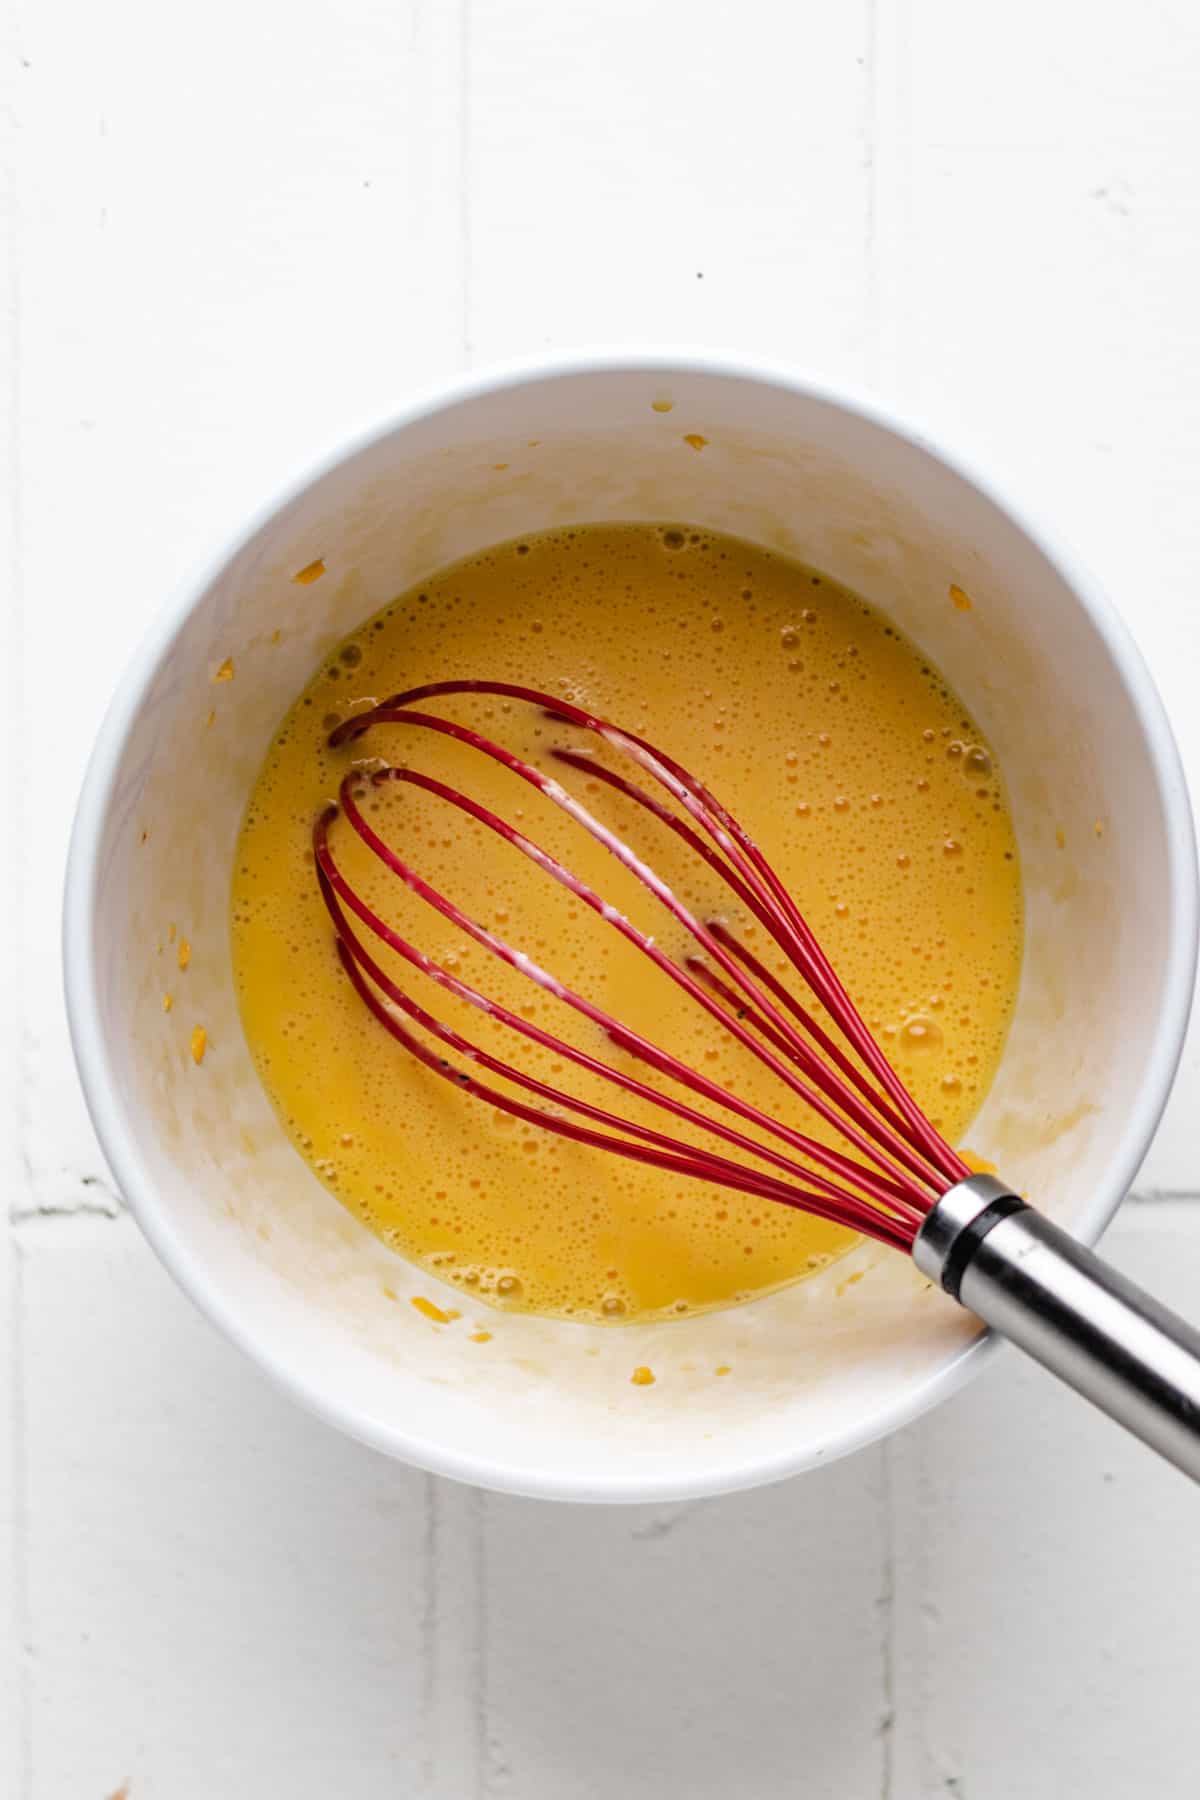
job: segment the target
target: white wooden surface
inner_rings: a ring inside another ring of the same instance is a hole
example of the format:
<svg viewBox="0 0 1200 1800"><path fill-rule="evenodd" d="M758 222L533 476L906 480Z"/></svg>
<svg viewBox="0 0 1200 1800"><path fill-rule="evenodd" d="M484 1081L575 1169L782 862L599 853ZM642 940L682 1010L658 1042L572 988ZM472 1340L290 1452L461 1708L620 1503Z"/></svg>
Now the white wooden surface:
<svg viewBox="0 0 1200 1800"><path fill-rule="evenodd" d="M958 1800L1195 1800L1200 1528L1194 1494L1014 1358L891 1445L769 1492L665 1511L568 1510L485 1497L379 1461L291 1410L193 1314L151 1257L110 1186L76 1093L58 995L57 896L74 788L110 685L164 592L281 477L433 376L514 352L597 340L740 345L864 383L933 417L1056 518L1110 583L1150 659L1200 786L1200 506L1200 12L1186 0L748 1L216 0L189 12L143 0L18 0L0 23L4 176L2 652L6 831L0 1249L0 1795L18 1800L290 1799L591 1800L591 1796ZM1193 1046L1166 1121L1108 1249L1182 1309L1200 1313L1200 1056Z"/></svg>

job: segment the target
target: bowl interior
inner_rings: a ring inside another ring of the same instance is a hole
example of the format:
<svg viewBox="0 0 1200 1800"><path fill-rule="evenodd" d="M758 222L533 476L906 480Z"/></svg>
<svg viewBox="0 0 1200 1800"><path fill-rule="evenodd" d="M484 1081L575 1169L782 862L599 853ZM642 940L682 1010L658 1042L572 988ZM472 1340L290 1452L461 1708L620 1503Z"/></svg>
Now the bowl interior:
<svg viewBox="0 0 1200 1800"><path fill-rule="evenodd" d="M1144 1150L1174 1062L1163 1024L1180 970L1181 851L1165 768L1171 750L1109 623L1096 615L1058 563L981 491L916 442L812 392L705 369L599 368L492 386L410 419L336 464L273 512L178 612L132 672L106 728L77 828L68 916L81 922L69 969L80 1061L108 1156L152 1240L201 1305L302 1399L367 1441L449 1473L533 1493L617 1499L714 1491L811 1465L891 1427L949 1386L973 1339L973 1324L895 1255L874 1247L791 1290L734 1311L666 1324L611 1329L489 1314L490 1344L472 1344L466 1326L434 1326L407 1303L440 1285L389 1253L326 1193L287 1143L256 1078L241 1034L231 976L227 913L232 854L245 800L273 729L321 656L355 624L423 575L488 543L570 521L694 520L800 557L880 603L940 666L991 736L1007 778L1020 841L1027 906L1026 962L1011 1043L970 1142L1018 1186L1089 1237L1101 1229ZM192 946L186 980L176 973L172 928ZM193 1025L209 1033L202 1067L189 1054ZM327 573L306 586L292 577L319 557ZM653 1388L630 1385L636 1363L656 1369Z"/></svg>

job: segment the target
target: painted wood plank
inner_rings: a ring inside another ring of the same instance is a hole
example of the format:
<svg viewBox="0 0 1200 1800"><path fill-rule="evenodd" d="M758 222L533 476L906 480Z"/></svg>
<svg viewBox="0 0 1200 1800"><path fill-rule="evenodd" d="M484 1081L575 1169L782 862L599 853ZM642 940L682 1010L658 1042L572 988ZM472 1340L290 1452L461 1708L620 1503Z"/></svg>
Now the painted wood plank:
<svg viewBox="0 0 1200 1800"><path fill-rule="evenodd" d="M1160 1800L1192 1800L1197 1788L1192 1720L1200 1639L1200 1552L1194 1487L1013 1351L964 1394L893 1442L892 1453L896 1511L895 1642L897 1725L894 1795L928 1800L952 1794L972 1800L1049 1800L1075 1793L1115 1800L1151 1792ZM1200 1206L1130 1205L1105 1242L1117 1265L1183 1313L1195 1317L1200 1289Z"/></svg>
<svg viewBox="0 0 1200 1800"><path fill-rule="evenodd" d="M878 142L875 204L880 386L887 395L930 416L1070 541L1108 587L1134 633L1167 704L1194 792L1200 792L1200 715L1194 701L1200 663L1195 607L1200 531L1195 495L1200 475L1200 217L1194 183L1200 128L1194 97L1200 76L1200 15L1186 7L1157 3L1132 16L1118 6L1016 4L998 10L903 2L879 9ZM1200 1176L1191 1117L1200 1076L1200 1032L1192 1031L1183 1080L1138 1182L1147 1190L1196 1190Z"/></svg>

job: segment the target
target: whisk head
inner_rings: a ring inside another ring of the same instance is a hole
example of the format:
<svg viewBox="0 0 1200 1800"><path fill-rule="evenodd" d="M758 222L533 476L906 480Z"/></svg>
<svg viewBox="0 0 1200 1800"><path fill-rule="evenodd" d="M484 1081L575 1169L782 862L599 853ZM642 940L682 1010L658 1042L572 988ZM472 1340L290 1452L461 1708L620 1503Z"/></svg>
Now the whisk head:
<svg viewBox="0 0 1200 1800"><path fill-rule="evenodd" d="M341 723L329 738L333 748L363 739L374 727L400 727L454 741L527 783L612 856L667 914L683 953L673 954L534 838L454 785L401 762L353 766L312 832L317 877L347 977L381 1026L425 1067L476 1101L559 1136L657 1168L802 1210L907 1251L936 1200L971 1171L920 1110L866 1026L793 898L757 844L700 780L644 738L563 699L506 681L458 680L415 687ZM420 790L525 857L631 946L776 1078L781 1117L752 1103L564 982L421 876L411 848L386 842L366 814L367 796L397 783ZM451 926L592 1025L602 1043L633 1065L625 1067L540 1025L420 948L366 899L335 850L331 830L340 816L375 861ZM647 818L647 835L666 829L730 892L741 930L713 912L695 912L646 857L586 806L569 784L570 771L615 791ZM430 1012L397 978L404 964L554 1058L594 1076L661 1128L568 1091L500 1055ZM468 725L425 709L423 702L471 694L526 705L574 739L551 748L552 774ZM783 980L744 941L758 926L778 949L789 975ZM798 1103L824 1124L822 1138L793 1125ZM587 752L594 740L619 766L611 768Z"/></svg>

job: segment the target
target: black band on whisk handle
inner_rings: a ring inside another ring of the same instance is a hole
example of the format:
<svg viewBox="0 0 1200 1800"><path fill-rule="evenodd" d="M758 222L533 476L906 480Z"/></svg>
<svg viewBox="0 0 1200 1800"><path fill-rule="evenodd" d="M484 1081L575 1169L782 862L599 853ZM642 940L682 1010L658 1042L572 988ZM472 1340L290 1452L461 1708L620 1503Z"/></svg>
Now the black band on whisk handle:
<svg viewBox="0 0 1200 1800"><path fill-rule="evenodd" d="M951 1188L930 1212L913 1245L913 1262L963 1305L1194 1480L1200 1483L1200 1334L989 1175L975 1175Z"/></svg>

